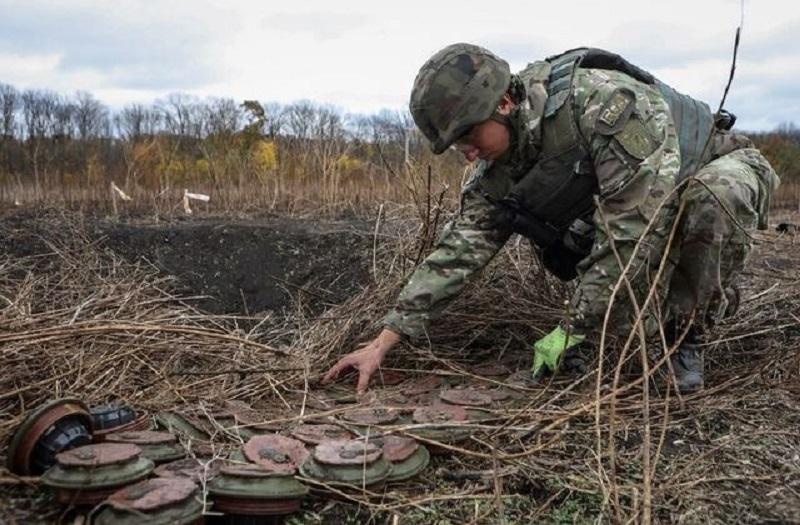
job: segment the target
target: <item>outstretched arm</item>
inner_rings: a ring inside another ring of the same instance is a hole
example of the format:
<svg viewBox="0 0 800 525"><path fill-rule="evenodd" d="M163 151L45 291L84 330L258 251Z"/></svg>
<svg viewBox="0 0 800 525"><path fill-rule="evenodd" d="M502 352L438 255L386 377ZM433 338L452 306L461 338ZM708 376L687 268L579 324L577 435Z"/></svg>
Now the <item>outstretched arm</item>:
<svg viewBox="0 0 800 525"><path fill-rule="evenodd" d="M438 317L450 302L458 296L472 277L480 270L484 268L510 237L510 231L499 226L496 221L498 215L496 205L489 202L478 189L466 189L462 195L462 204L460 214L444 231L435 249L415 271L401 292L395 307L384 319L384 327L410 337L419 337L425 334L430 321Z"/></svg>
<svg viewBox="0 0 800 525"><path fill-rule="evenodd" d="M510 237L510 232L497 224L495 205L489 203L478 189L469 185L462 193L461 211L455 221L446 227L435 249L415 271L400 294L396 306L384 319L384 329L376 339L339 360L324 377L323 382L334 380L343 371L353 367L359 371L358 392L363 392L386 355L400 340L402 336L417 337L425 334L429 322L437 317L444 309L464 288L471 277L488 263Z"/></svg>

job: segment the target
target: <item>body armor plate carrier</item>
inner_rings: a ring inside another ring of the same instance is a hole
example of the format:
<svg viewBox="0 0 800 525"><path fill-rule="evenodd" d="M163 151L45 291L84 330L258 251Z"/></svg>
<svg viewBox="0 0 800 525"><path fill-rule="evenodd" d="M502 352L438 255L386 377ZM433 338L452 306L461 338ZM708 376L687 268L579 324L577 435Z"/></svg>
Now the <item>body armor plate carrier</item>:
<svg viewBox="0 0 800 525"><path fill-rule="evenodd" d="M597 182L588 148L580 134L571 98L574 73L577 67L619 71L659 90L670 108L679 140L681 156L681 167L676 183L695 173L708 159L703 156L706 143L714 128L714 117L707 105L680 93L658 80L651 74L630 63L620 56L603 50L591 48L578 48L530 65L518 75L527 89L532 110L541 114L541 150L534 165L510 187L496 187L484 177L482 186L488 198L509 210L511 230L530 238L539 249L564 249L564 236L577 219L590 220L594 209L594 196L597 192ZM546 90L546 100L543 108L536 108L537 101L532 94L537 90ZM592 242L581 242L587 252L574 254L576 261L588 254ZM495 180L508 178L490 177Z"/></svg>

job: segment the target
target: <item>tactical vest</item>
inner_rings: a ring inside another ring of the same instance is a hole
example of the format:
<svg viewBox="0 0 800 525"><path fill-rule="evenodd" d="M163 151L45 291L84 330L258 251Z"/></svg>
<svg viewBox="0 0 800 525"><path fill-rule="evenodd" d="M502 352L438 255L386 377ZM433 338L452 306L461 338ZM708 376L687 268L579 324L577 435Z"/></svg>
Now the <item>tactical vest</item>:
<svg viewBox="0 0 800 525"><path fill-rule="evenodd" d="M714 126L714 118L707 105L677 92L648 73L615 54L598 49L578 48L530 65L518 75L528 91L528 99L533 115L541 115L540 131L541 149L537 161L522 177L509 173L507 177L484 177L484 191L490 199L514 211L512 229L530 238L541 248L558 244L569 227L576 219L590 215L594 208L593 196L598 192L596 176L588 147L578 129L578 119L570 102L575 71L579 67L620 71L648 85L656 85L671 110L678 136L681 155L681 166L677 183L692 174L708 160L702 157L706 142ZM493 167L494 171L508 168L498 165ZM499 183L510 180L516 180L515 184ZM534 107L544 99L544 107Z"/></svg>

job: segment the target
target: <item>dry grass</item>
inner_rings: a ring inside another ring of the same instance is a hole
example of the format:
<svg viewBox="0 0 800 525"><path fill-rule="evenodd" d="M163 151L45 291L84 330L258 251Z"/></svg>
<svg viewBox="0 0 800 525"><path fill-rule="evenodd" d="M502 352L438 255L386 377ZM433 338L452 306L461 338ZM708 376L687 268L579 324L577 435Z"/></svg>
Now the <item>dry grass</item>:
<svg viewBox="0 0 800 525"><path fill-rule="evenodd" d="M492 410L451 457L434 460L431 474L381 494L357 496L358 506L312 504L302 523L528 523L532 522L785 523L800 522L800 279L797 272L798 240L767 234L746 280L743 309L721 327L707 351L707 390L682 398L664 386L663 348L649 348L652 360L643 368L636 340L622 361L617 347L605 348L601 374L562 378L538 387L514 387L527 402ZM208 315L193 308L189 299L172 296L170 282L148 267L132 266L97 248L74 216L45 216L30 227L42 232L46 252L14 260L0 253L0 442L5 442L26 411L53 396L77 396L93 404L117 398L148 411L172 409L209 413L218 400L242 400L252 405L263 420L284 423L336 414L318 403L317 378L336 358L367 338L390 304L420 250L434 234L435 201L424 240L418 232L384 232L376 254L374 279L364 291L319 317L308 317L300 296L293 315L251 319ZM426 345L402 347L386 365L415 377L437 374L451 381L487 381L469 373L470 364L499 359L527 368L531 341L557 322L570 289L542 273L523 242L507 248L435 326ZM0 520L11 522L56 521L61 512L25 481L1 471ZM391 398L400 387L373 388L370 400ZM230 431L214 436L220 450L239 441Z"/></svg>

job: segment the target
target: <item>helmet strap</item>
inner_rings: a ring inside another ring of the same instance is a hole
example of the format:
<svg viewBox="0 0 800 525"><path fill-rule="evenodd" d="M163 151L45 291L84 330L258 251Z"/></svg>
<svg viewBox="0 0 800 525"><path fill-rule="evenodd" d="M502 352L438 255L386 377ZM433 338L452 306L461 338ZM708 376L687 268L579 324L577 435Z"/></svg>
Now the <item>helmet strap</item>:
<svg viewBox="0 0 800 525"><path fill-rule="evenodd" d="M511 123L508 115L504 115L495 110L488 119L499 123L505 126L510 127Z"/></svg>

